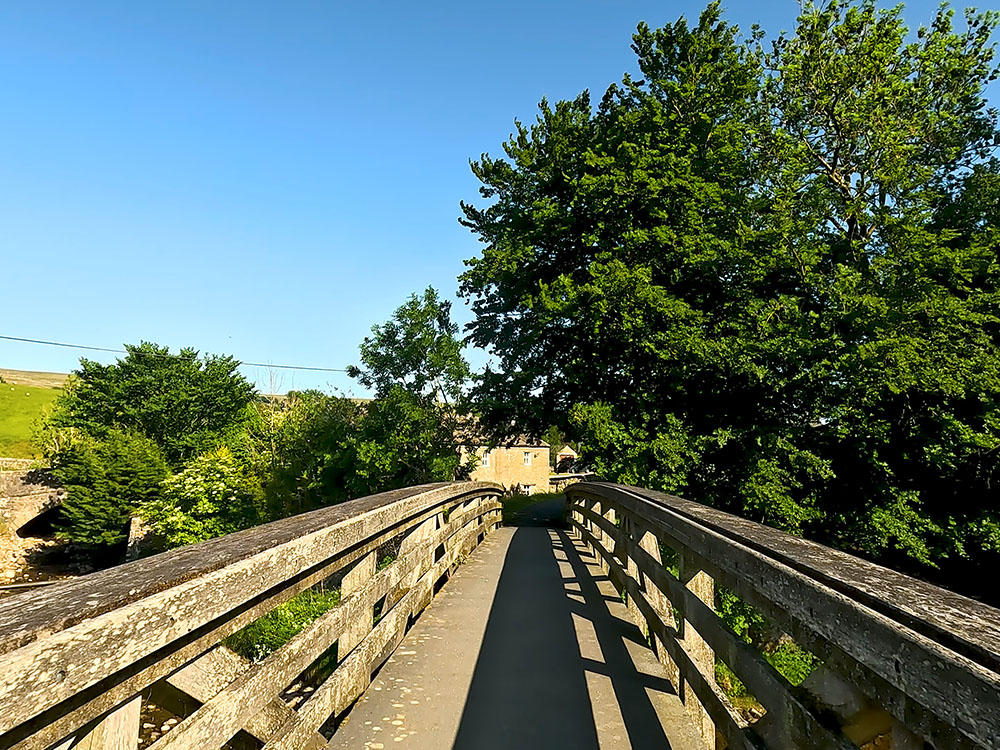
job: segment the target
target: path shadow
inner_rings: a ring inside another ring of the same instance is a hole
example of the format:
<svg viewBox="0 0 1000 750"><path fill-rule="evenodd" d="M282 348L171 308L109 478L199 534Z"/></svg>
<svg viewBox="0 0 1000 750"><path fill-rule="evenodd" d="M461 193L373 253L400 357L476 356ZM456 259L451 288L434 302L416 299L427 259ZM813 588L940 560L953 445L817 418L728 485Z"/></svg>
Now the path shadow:
<svg viewBox="0 0 1000 750"><path fill-rule="evenodd" d="M598 729L587 681L588 671L609 678L632 748L670 747L646 689L673 692L668 681L638 671L627 650L625 639L643 641L638 629L613 616L602 593L567 532L544 524L562 517L558 499L539 503L529 518L535 523L515 530L505 559L453 750L536 750L556 748L599 750ZM573 615L591 621L604 660L586 659L582 656Z"/></svg>
<svg viewBox="0 0 1000 750"><path fill-rule="evenodd" d="M568 528L568 524L565 519L566 509L566 501L565 496L560 495L529 504L516 511L512 516L507 525L512 525L520 527L539 527Z"/></svg>

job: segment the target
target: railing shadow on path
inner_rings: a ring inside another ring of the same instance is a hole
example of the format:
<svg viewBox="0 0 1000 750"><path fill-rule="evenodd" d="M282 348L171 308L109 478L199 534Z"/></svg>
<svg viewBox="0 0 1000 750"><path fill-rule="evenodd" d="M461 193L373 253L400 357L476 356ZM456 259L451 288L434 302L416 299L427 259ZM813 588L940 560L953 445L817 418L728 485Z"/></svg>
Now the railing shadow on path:
<svg viewBox="0 0 1000 750"><path fill-rule="evenodd" d="M646 645L638 628L608 611L609 600L618 601L599 589L599 568L585 565L593 559L562 528L563 500L548 500L526 509L512 538L495 595L453 750L531 750L556 747L597 750L605 744L599 741L601 717L595 715L595 702L613 700L617 705L608 708L625 727L631 747L670 747L659 717L647 691L674 692L668 680L638 670L625 641ZM596 675L606 688L592 695Z"/></svg>

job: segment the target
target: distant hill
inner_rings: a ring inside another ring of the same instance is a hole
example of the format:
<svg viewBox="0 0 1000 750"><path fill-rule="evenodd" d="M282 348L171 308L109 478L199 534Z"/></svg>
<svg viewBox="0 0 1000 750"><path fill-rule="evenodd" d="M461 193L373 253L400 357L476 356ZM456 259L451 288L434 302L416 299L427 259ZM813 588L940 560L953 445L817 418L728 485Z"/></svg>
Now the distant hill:
<svg viewBox="0 0 1000 750"><path fill-rule="evenodd" d="M9 384L45 388L63 388L69 374L47 372L27 371L0 368L0 379Z"/></svg>
<svg viewBox="0 0 1000 750"><path fill-rule="evenodd" d="M31 441L34 424L47 405L51 404L59 394L67 378L67 374L0 369L0 377L4 382L0 383L0 457L19 458L38 458Z"/></svg>

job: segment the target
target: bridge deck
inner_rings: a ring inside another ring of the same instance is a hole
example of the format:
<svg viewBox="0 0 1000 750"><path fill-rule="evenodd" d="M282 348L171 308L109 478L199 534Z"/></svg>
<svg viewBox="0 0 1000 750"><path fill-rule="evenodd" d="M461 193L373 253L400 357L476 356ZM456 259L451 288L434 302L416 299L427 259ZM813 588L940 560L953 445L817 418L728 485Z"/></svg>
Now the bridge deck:
<svg viewBox="0 0 1000 750"><path fill-rule="evenodd" d="M532 749L561 747L588 750L630 748L673 748L680 750L698 747L678 698L609 581L584 548L565 531L543 525L560 511L558 500L536 505L525 526L499 529L481 545L419 619L334 736L331 748L446 750Z"/></svg>

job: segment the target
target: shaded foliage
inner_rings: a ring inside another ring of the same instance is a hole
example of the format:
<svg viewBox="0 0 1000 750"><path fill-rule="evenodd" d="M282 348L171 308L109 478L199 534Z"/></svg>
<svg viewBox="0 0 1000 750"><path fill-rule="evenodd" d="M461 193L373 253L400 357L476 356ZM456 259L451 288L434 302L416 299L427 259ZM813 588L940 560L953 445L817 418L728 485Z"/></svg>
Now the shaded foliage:
<svg viewBox="0 0 1000 750"><path fill-rule="evenodd" d="M168 474L168 467L160 449L152 440L138 433L110 429L101 440L87 436L77 439L56 456L53 474L67 493L61 507L59 534L103 562L126 540L130 519L141 506L158 495L161 483Z"/></svg>
<svg viewBox="0 0 1000 750"><path fill-rule="evenodd" d="M897 9L881 10L868 0L805 5L795 30L765 47L762 31L743 38L712 3L693 26L683 19L655 30L641 24L632 41L642 79L627 76L594 106L586 91L574 100L542 104L535 124L518 124L500 159L486 156L473 164L484 205L463 204L464 222L485 245L460 279L476 317L468 328L469 340L491 352L497 363L478 380L472 395L496 440L522 430L538 436L553 424L586 446L588 462L608 478L676 492L884 561L932 566L968 557L985 564L1000 551L997 450L1000 446L1000 266L998 262L997 117L982 98L985 85L996 76L992 38L998 14L969 12L960 30L946 7L911 38Z"/></svg>

